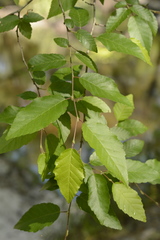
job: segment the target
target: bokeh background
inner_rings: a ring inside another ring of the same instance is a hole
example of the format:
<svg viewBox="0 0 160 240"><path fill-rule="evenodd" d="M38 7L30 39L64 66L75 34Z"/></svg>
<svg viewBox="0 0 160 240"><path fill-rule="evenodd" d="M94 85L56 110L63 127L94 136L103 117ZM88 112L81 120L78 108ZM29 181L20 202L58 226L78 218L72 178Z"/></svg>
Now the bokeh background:
<svg viewBox="0 0 160 240"><path fill-rule="evenodd" d="M7 240L63 240L66 226L66 216L62 215L53 225L35 234L12 229L14 225L24 213L34 204L42 202L53 202L61 206L62 210L67 208L64 200L58 192L40 191L42 183L37 173L37 167L36 163L39 152L39 139L37 138L28 145L18 150L4 154L0 156L0 239ZM160 58L160 30L155 38L151 52L151 58L154 66L149 66L141 61L133 57L118 53L110 53L103 48L99 48L99 57L93 54L93 58L97 63L100 73L109 76L115 80L118 85L121 92L126 95L130 93L134 94L135 110L132 118L142 121L148 127L148 131L144 135L139 137L145 140L145 146L142 153L137 157L142 161L154 158L160 160ZM160 208L149 198L142 196L148 220L146 224L131 219L119 211L118 215L123 226L123 231L116 231L97 225L91 217L80 212L74 203L71 212L71 226L69 240L77 239L80 240L160 240ZM20 50L17 43L15 29L6 33L0 34L0 113L9 105L24 106L30 102L21 99L17 95L27 90L36 91L31 81L21 58ZM56 46L53 40L54 37L65 37L65 32L61 18L57 16L58 17L32 24L33 30L31 41L21 36L21 40L26 60L28 60L37 53L62 53L67 55L67 51ZM50 7L51 0L35 0L23 11L33 10L46 18ZM113 8L115 1L111 0L107 0L104 6L99 5L100 9L97 13L97 18L99 23L104 22L108 17ZM139 187L155 201L160 202L160 189L159 185L143 184ZM0 6L5 7L0 10L0 17L3 17L17 9L17 8L12 0L0 0ZM141 2L148 5L149 8L160 11L160 0L142 0ZM107 117L110 126L114 125L115 121L112 115ZM0 126L0 135L3 132L6 126L2 124ZM126 28L126 22L119 29L125 32ZM26 4L27 0L20 0L21 5ZM157 13L157 18L159 22L160 17ZM48 79L51 73L47 72Z"/></svg>

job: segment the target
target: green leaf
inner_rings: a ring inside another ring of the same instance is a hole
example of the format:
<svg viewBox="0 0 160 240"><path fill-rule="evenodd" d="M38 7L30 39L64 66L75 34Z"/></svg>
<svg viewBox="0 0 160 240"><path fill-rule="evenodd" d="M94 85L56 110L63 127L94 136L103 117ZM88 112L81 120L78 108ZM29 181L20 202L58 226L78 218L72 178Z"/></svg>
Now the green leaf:
<svg viewBox="0 0 160 240"><path fill-rule="evenodd" d="M93 213L88 205L88 194L82 192L76 199L76 201L78 205L79 208L84 211L88 213L92 216L93 216Z"/></svg>
<svg viewBox="0 0 160 240"><path fill-rule="evenodd" d="M62 38L54 38L55 43L58 45L58 46L67 48L69 46L69 42L68 39Z"/></svg>
<svg viewBox="0 0 160 240"><path fill-rule="evenodd" d="M59 0L52 0L51 6L49 11L48 18L50 18L54 16L56 16L61 13L62 13L62 11L59 5ZM61 0L61 3L64 11L70 10L77 2L79 0L71 0L67 1L65 0Z"/></svg>
<svg viewBox="0 0 160 240"><path fill-rule="evenodd" d="M72 19L65 19L64 24L68 27L66 28L70 29L74 28L74 23Z"/></svg>
<svg viewBox="0 0 160 240"><path fill-rule="evenodd" d="M31 91L25 91L27 92L22 92L24 93L17 95L23 99L27 100L31 100L37 98L38 97L36 93Z"/></svg>
<svg viewBox="0 0 160 240"><path fill-rule="evenodd" d="M111 112L111 110L107 104L99 98L98 98L94 96L86 96L82 98L79 102L83 102L81 103L85 102L90 104L94 106L95 107L99 108L101 112L107 113L105 112Z"/></svg>
<svg viewBox="0 0 160 240"><path fill-rule="evenodd" d="M31 38L32 32L32 28L30 23L28 22L24 22L26 21L21 20L19 24L18 23L19 30L23 36L24 36L29 39Z"/></svg>
<svg viewBox="0 0 160 240"><path fill-rule="evenodd" d="M133 5L139 5L139 0L126 0L127 3Z"/></svg>
<svg viewBox="0 0 160 240"><path fill-rule="evenodd" d="M8 106L7 109L6 107L2 113L0 113L0 123L12 124L14 119L19 111L20 109L19 107L13 106Z"/></svg>
<svg viewBox="0 0 160 240"><path fill-rule="evenodd" d="M92 167L88 164L84 164L84 169L85 175L84 182L87 183L90 176L94 174L93 171ZM87 192L88 192L88 191L87 190Z"/></svg>
<svg viewBox="0 0 160 240"><path fill-rule="evenodd" d="M121 94L120 93L113 79L107 77L99 74L97 73L85 73L79 78L80 82L83 86L85 88L89 91L94 95L98 97L107 98L111 100L116 102L120 102L124 104L129 105L131 104L129 100L124 96Z"/></svg>
<svg viewBox="0 0 160 240"><path fill-rule="evenodd" d="M47 226L49 226L55 222L59 216L60 212L60 210L59 206L56 205L51 203L42 203L33 206L24 214L14 227L16 229L17 229L30 232L36 232L42 229Z"/></svg>
<svg viewBox="0 0 160 240"><path fill-rule="evenodd" d="M153 39L151 30L149 25L148 24L148 23L138 16L131 16L128 23L128 28L129 34L131 38L134 38L140 41L142 45L146 48L148 52L150 52L152 44L152 39Z"/></svg>
<svg viewBox="0 0 160 240"><path fill-rule="evenodd" d="M101 224L107 227L110 227L116 229L121 229L121 226L118 220L113 216L109 215L110 199L109 191L108 189L107 182L103 176L96 174L95 174L91 176L90 177L88 181L89 196L88 197L88 204L91 209L94 213Z"/></svg>
<svg viewBox="0 0 160 240"><path fill-rule="evenodd" d="M50 90L51 88L53 95L56 92L61 93L65 96L63 97L70 97L72 94L72 83L67 81L61 80L55 76L53 75L50 80L51 81Z"/></svg>
<svg viewBox="0 0 160 240"><path fill-rule="evenodd" d="M15 4L18 5L19 4L19 0L14 0Z"/></svg>
<svg viewBox="0 0 160 240"><path fill-rule="evenodd" d="M33 76L33 81L39 85L43 85L45 82L45 72L43 71L34 71L32 72Z"/></svg>
<svg viewBox="0 0 160 240"><path fill-rule="evenodd" d="M55 178L56 179L59 186L60 190L62 194L65 198L69 204L77 192L81 185L83 180L84 176L83 164L78 153L75 149L65 149L67 150L63 151L55 162L55 166L56 166L54 170Z"/></svg>
<svg viewBox="0 0 160 240"><path fill-rule="evenodd" d="M97 66L96 65L94 61L85 53L81 51L77 51L75 54L76 57L88 67L93 70L93 71L98 72Z"/></svg>
<svg viewBox="0 0 160 240"><path fill-rule="evenodd" d="M45 183L41 189L42 190L46 190L53 191L58 189L59 188L57 184L57 182L54 178L53 176L52 178L51 178Z"/></svg>
<svg viewBox="0 0 160 240"><path fill-rule="evenodd" d="M38 172L42 177L42 181L44 181L45 177L46 162L46 154L45 153L41 153L38 157L37 163L38 165Z"/></svg>
<svg viewBox="0 0 160 240"><path fill-rule="evenodd" d="M61 152L63 152L65 150L64 143L58 138L53 134L48 134L45 140L45 148L47 153L51 158L53 154L54 155L59 156Z"/></svg>
<svg viewBox="0 0 160 240"><path fill-rule="evenodd" d="M3 18L0 18L0 32L3 32L11 30L15 28L15 25L16 27L19 23L20 19L19 20L18 16L14 15L9 15Z"/></svg>
<svg viewBox="0 0 160 240"><path fill-rule="evenodd" d="M160 182L160 175L156 168L155 169L148 165L146 161L146 163L143 163L139 161L128 159L127 160L127 166L128 170L129 182L134 183L145 183L149 182L152 183L156 180L159 179L159 184Z"/></svg>
<svg viewBox="0 0 160 240"><path fill-rule="evenodd" d="M117 2L114 7L117 8L127 7L127 5L126 1L120 1L122 2Z"/></svg>
<svg viewBox="0 0 160 240"><path fill-rule="evenodd" d="M125 129L129 134L131 138L133 136L138 136L136 135L141 134L147 131L147 127L139 121L137 120L132 119L129 119L125 120L121 122L118 123L118 127Z"/></svg>
<svg viewBox="0 0 160 240"><path fill-rule="evenodd" d="M141 199L138 195L137 192L128 186L123 185L125 184L119 183L113 183L112 188L113 197L118 206L123 212L127 214L131 217L137 220L144 222L146 222L146 218L145 213L143 207L143 203L142 205Z"/></svg>
<svg viewBox="0 0 160 240"><path fill-rule="evenodd" d="M128 106L124 104L120 103L116 103L113 108L114 114L117 120L118 121L122 121L126 119L132 115L134 109L133 96L131 93L130 95L126 96L130 102L131 104L132 105Z"/></svg>
<svg viewBox="0 0 160 240"><path fill-rule="evenodd" d="M36 137L36 133L32 134L24 135L26 136L16 137L15 138L8 140L6 140L6 135L7 137L8 130L3 133L3 134L0 138L0 154L4 153L18 149L24 145L28 144L30 141Z"/></svg>
<svg viewBox="0 0 160 240"><path fill-rule="evenodd" d="M28 63L29 67L32 71L45 71L54 68L58 68L63 66L66 62L66 61L63 55L57 54L38 54L31 58Z"/></svg>
<svg viewBox="0 0 160 240"><path fill-rule="evenodd" d="M98 156L97 156L96 152L93 152L90 157L89 160L90 164L94 166L102 166L103 165L101 161L100 161Z"/></svg>
<svg viewBox="0 0 160 240"><path fill-rule="evenodd" d="M106 27L106 31L109 33L117 29L117 28L129 15L130 14L130 10L128 9L122 8L118 8L117 10L116 8L116 12L115 10L108 19L107 22Z"/></svg>
<svg viewBox="0 0 160 240"><path fill-rule="evenodd" d="M150 60L148 55L146 59L146 52L144 55L144 50L143 50L135 43L130 39L127 38L121 34L113 33L105 33L96 38L110 51L115 51L123 53L132 55L138 58L139 58L150 65L151 65Z"/></svg>
<svg viewBox="0 0 160 240"><path fill-rule="evenodd" d="M117 136L117 137L120 141L124 141L130 138L131 136L130 132L127 131L127 130L120 127L115 126L115 127L110 128L110 130L113 134Z"/></svg>
<svg viewBox="0 0 160 240"><path fill-rule="evenodd" d="M155 184L160 184L160 161L159 161L155 159L152 159L148 160L144 163L151 168L152 168L152 171L154 171L158 172L159 175L157 175L159 176L150 183ZM156 177L156 174L155 175Z"/></svg>
<svg viewBox="0 0 160 240"><path fill-rule="evenodd" d="M44 19L45 18L40 15L36 13L32 12L26 12L28 13L24 15L23 18L24 21L29 23L30 22L35 22L40 21Z"/></svg>
<svg viewBox="0 0 160 240"><path fill-rule="evenodd" d="M126 164L125 153L123 149L123 145L122 144L117 138L109 129L106 124L99 122L96 121L98 120L91 119L84 123L82 127L84 139L86 140L93 149L95 149L97 155L102 163L108 170L114 176L126 184L128 184L127 168Z"/></svg>
<svg viewBox="0 0 160 240"><path fill-rule="evenodd" d="M86 49L92 51L97 52L97 48L96 43L94 39L90 34L89 32L83 29L81 29L77 31L75 35L76 35L77 38L82 44Z"/></svg>
<svg viewBox="0 0 160 240"><path fill-rule="evenodd" d="M106 0L99 0L103 5L104 3L104 1Z"/></svg>
<svg viewBox="0 0 160 240"><path fill-rule="evenodd" d="M89 19L89 13L86 9L74 7L74 8L71 9L69 13L69 15L73 21L75 25L75 26L79 27L83 27L84 26L88 23Z"/></svg>
<svg viewBox="0 0 160 240"><path fill-rule="evenodd" d="M125 142L124 143L124 148L126 155L127 158L136 156L138 154L142 151L144 145L144 141L143 140L135 139L130 139Z"/></svg>
<svg viewBox="0 0 160 240"><path fill-rule="evenodd" d="M63 98L59 96L43 96L45 97L37 98L31 103L24 108L21 109L18 113L8 133L7 138L9 139L29 134L35 132L36 132L44 128L57 119L66 111L67 105L67 101Z"/></svg>

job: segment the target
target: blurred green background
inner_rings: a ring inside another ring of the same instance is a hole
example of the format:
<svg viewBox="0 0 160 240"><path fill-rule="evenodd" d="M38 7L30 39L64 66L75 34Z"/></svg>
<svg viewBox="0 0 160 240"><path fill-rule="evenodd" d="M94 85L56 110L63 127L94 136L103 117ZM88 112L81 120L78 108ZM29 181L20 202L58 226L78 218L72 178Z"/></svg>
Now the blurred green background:
<svg viewBox="0 0 160 240"><path fill-rule="evenodd" d="M0 156L0 231L1 239L6 240L29 240L60 240L64 238L66 219L67 216L62 216L54 225L35 234L22 232L13 229L14 224L18 221L22 214L34 204L41 202L53 202L60 205L62 209L66 206L64 201L60 196L59 192L54 193L50 192L40 191L42 184L38 175L36 163L39 152L39 141L37 137L32 143L17 150ZM110 53L100 46L98 56L92 55L98 66L99 72L112 78L115 80L121 92L126 95L131 93L134 95L135 109L134 113L132 117L143 122L148 127L148 131L140 138L145 140L145 146L142 153L138 156L141 161L153 158L160 160L160 54L160 32L154 39L151 55L153 66L149 66L136 58L118 53ZM80 240L160 240L160 209L149 198L142 196L148 219L147 223L142 223L132 220L121 212L119 210L118 214L123 227L122 231L114 231L97 225L91 217L78 211L75 204L73 203L70 235L68 239L72 240L76 238ZM21 58L20 50L17 43L15 31L13 30L0 35L0 113L9 105L24 106L30 102L21 99L17 95L27 90L36 91L33 85ZM65 37L65 32L60 16L42 21L32 25L33 31L31 40L26 39L21 35L21 41L27 62L33 56L38 53L61 53L67 55L67 51L56 46L53 40L54 37ZM50 6L51 0L34 0L23 12L24 14L28 10L33 10L46 18ZM115 3L113 0L107 0L105 5L98 11L97 16L98 22L104 21L112 10ZM140 186L142 190L148 194L154 201L160 201L160 187L147 184ZM0 18L18 9L13 1L9 0L0 0L0 5L5 7L0 10ZM144 3L149 3L149 7L160 11L160 1L144 1ZM112 115L106 115L110 126L114 125L114 119ZM1 123L0 130L1 134L6 126ZM127 25L123 24L120 30L125 31ZM21 5L26 4L26 0L20 0ZM46 76L49 77L50 73L49 71Z"/></svg>

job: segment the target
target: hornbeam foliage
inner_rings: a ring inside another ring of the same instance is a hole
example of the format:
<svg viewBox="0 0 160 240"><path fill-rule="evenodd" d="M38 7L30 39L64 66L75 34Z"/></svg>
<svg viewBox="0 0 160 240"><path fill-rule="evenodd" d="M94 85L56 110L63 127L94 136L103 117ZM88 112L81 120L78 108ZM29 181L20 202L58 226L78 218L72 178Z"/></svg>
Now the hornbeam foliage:
<svg viewBox="0 0 160 240"><path fill-rule="evenodd" d="M77 208L89 214L101 224L107 227L120 230L122 227L111 200L115 201L119 209L133 218L140 221L146 222L145 211L140 196L131 188L130 183L143 183L147 182L155 184L160 183L160 169L159 162L155 159L150 159L144 163L129 158L137 156L143 149L144 141L134 138L146 131L147 127L137 120L131 118L134 108L134 95L124 96L119 90L114 80L110 76L102 75L99 71L97 62L93 60L93 56L99 55L98 50L102 46L108 50L138 58L147 64L152 65L150 55L153 40L158 28L157 20L153 12L136 0L115 1L115 8L107 20L97 20L97 13L99 6L104 4L106 0L91 0L89 4L85 1L77 0L52 0L46 21L61 17L61 23L66 32L64 36L54 36L54 43L58 49L62 48L59 54L53 52L49 53L39 53L31 58L27 63L24 51L22 61L24 62L32 82L36 88L36 92L26 91L18 96L31 102L24 107L8 106L0 115L0 122L7 125L6 129L0 138L0 154L12 151L30 142L40 133L40 152L37 161L39 173L44 184L42 190L56 191L58 188L69 205L67 211L52 203L44 203L33 206L24 214L14 228L31 232L35 232L54 223L62 211L67 213L69 219L72 201L76 197ZM16 11L0 19L0 33L14 31L21 50L23 51L21 35L31 40L34 25L30 24L44 19L33 6L33 11L27 11L26 7L34 1L30 0ZM83 162L82 155L84 140L94 152ZM114 114L117 123L111 129L108 125L103 113ZM48 87L44 97L46 71L55 69L50 77ZM50 124L57 128L57 134L53 132L48 134L45 130ZM126 31L122 32L118 29L122 23L126 23ZM20 0L14 0L15 4L19 6ZM112 101L111 108L107 105L108 101ZM69 231L67 222L66 240ZM64 48L67 55L62 54ZM99 31L95 30L101 26ZM43 97L41 90L43 88Z"/></svg>

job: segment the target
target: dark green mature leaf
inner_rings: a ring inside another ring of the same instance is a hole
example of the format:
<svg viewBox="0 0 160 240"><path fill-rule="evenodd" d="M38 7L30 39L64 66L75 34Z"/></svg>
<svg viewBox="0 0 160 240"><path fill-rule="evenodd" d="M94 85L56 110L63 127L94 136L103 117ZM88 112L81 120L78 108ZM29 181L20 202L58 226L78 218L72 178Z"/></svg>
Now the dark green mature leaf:
<svg viewBox="0 0 160 240"><path fill-rule="evenodd" d="M59 96L43 96L45 97L37 98L31 103L24 108L21 109L18 113L8 133L7 138L9 139L29 134L35 132L36 132L44 128L57 119L65 112L68 104L66 100L63 98Z"/></svg>
<svg viewBox="0 0 160 240"><path fill-rule="evenodd" d="M68 39L62 38L54 38L55 43L58 45L58 46L67 48L69 46L69 42Z"/></svg>
<svg viewBox="0 0 160 240"><path fill-rule="evenodd" d="M24 93L17 95L23 99L27 100L31 100L37 98L38 96L35 92L31 91L25 91L27 92L22 92Z"/></svg>
<svg viewBox="0 0 160 240"><path fill-rule="evenodd" d="M147 22L138 16L131 16L128 23L128 29L130 37L133 38L138 39L141 43L147 50L149 53L152 45L152 38L153 40L152 33L150 27Z"/></svg>
<svg viewBox="0 0 160 240"><path fill-rule="evenodd" d="M112 175L116 177L127 185L128 184L127 169L125 155L122 144L117 138L109 129L105 123L104 125L100 118L98 123L98 121L94 119L90 119L84 123L82 127L84 139L86 140L93 149L95 149L97 155L102 163L108 170Z"/></svg>
<svg viewBox="0 0 160 240"><path fill-rule="evenodd" d="M125 129L128 133L129 133L130 137L134 136L138 136L136 135L141 134L147 131L147 127L139 121L137 120L132 119L128 119L124 121L118 123L118 127Z"/></svg>
<svg viewBox="0 0 160 240"><path fill-rule="evenodd" d="M32 206L28 211L27 211L17 223L14 227L16 229L17 229L30 232L36 232L42 229L47 226L49 226L55 222L59 216L60 212L60 210L59 206L56 205L51 203L43 203Z"/></svg>
<svg viewBox="0 0 160 240"><path fill-rule="evenodd" d="M9 15L3 18L0 18L0 32L3 32L11 30L16 26L17 26L20 20L18 17L19 16L13 15Z"/></svg>
<svg viewBox="0 0 160 240"><path fill-rule="evenodd" d="M111 100L116 102L120 102L124 104L129 105L131 104L129 100L126 97L121 94L120 93L113 79L107 77L99 74L97 73L85 73L79 78L80 82L84 87L85 88L93 94L93 95L104 98L107 98Z"/></svg>
<svg viewBox="0 0 160 240"><path fill-rule="evenodd" d="M42 190L46 190L53 191L59 188L57 184L57 182L54 178L53 176L52 178L51 178L45 183L41 189Z"/></svg>
<svg viewBox="0 0 160 240"><path fill-rule="evenodd" d="M65 21L64 22L68 29L74 28L74 23L72 19L65 19Z"/></svg>
<svg viewBox="0 0 160 240"><path fill-rule="evenodd" d="M77 38L82 44L86 49L92 51L97 52L97 48L96 43L94 39L90 34L89 32L83 29L81 29L77 31L75 35L76 35Z"/></svg>
<svg viewBox="0 0 160 240"><path fill-rule="evenodd" d="M153 184L160 184L160 161L159 161L156 159L150 159L146 161L145 164L150 167L151 167L153 171L157 171L159 174L159 175L156 179L151 182Z"/></svg>
<svg viewBox="0 0 160 240"><path fill-rule="evenodd" d="M117 29L117 28L129 15L130 14L130 10L125 8L118 8L117 10L116 8L116 12L115 10L108 19L106 26L106 31L109 33Z"/></svg>
<svg viewBox="0 0 160 240"><path fill-rule="evenodd" d="M136 191L129 187L130 186L125 186L124 184L116 182L117 183L113 183L112 188L113 197L116 202L118 206L123 212L127 214L131 217L137 220L144 222L146 222L146 218L145 213L143 207L143 203L142 205L141 199Z"/></svg>
<svg viewBox="0 0 160 240"><path fill-rule="evenodd" d="M76 57L88 67L93 70L93 71L98 72L97 66L96 65L94 61L85 53L81 51L77 51L75 54Z"/></svg>
<svg viewBox="0 0 160 240"><path fill-rule="evenodd" d="M158 23L156 18L152 12L144 7L140 5L135 5L130 8L133 13L138 15L141 18L147 22L148 22L149 25L154 36L155 35L156 35L158 28Z"/></svg>
<svg viewBox="0 0 160 240"><path fill-rule="evenodd" d="M59 5L59 0L52 0L51 6L50 9L48 16L48 18L50 18L56 16L61 13L62 13L62 11ZM77 2L79 0L71 0L67 1L65 0L61 0L62 6L64 11L65 11L69 10L74 7L74 6Z"/></svg>
<svg viewBox="0 0 160 240"><path fill-rule="evenodd" d="M28 63L29 68L33 71L45 71L54 68L58 68L63 66L66 62L66 61L63 55L57 54L38 54L31 58Z"/></svg>
<svg viewBox="0 0 160 240"><path fill-rule="evenodd" d="M103 5L104 3L104 1L106 0L99 0Z"/></svg>
<svg viewBox="0 0 160 240"><path fill-rule="evenodd" d="M24 22L26 21L21 20L19 24L18 23L19 30L23 36L24 36L29 39L31 38L32 32L32 28L30 23L28 22Z"/></svg>
<svg viewBox="0 0 160 240"><path fill-rule="evenodd" d="M136 156L138 154L141 152L144 145L144 141L143 140L135 139L130 139L125 142L124 143L124 148L126 155L127 158Z"/></svg>
<svg viewBox="0 0 160 240"><path fill-rule="evenodd" d="M151 65L151 63L149 55L147 54L147 50L145 53L145 49L141 48L137 42L133 42L133 40L126 38L124 35L115 33L105 33L97 37L97 41L98 40L110 51L115 51L123 53L132 55L138 58L139 58L150 65Z"/></svg>
<svg viewBox="0 0 160 240"><path fill-rule="evenodd" d="M117 120L118 121L122 121L126 119L132 115L134 109L133 96L134 95L129 94L131 95L126 96L130 102L131 104L132 105L128 106L124 104L120 103L116 103L113 108L114 114Z"/></svg>
<svg viewBox="0 0 160 240"><path fill-rule="evenodd" d="M35 22L40 21L44 19L45 18L40 15L36 13L32 12L26 12L28 13L23 16L23 20L26 22Z"/></svg>
<svg viewBox="0 0 160 240"><path fill-rule="evenodd" d="M110 199L109 191L108 189L107 182L103 176L96 174L92 175L91 175L88 181L89 194L88 199L88 204L91 209L94 213L101 224L107 227L110 227L116 229L121 229L121 226L117 218L113 216L109 215Z"/></svg>
<svg viewBox="0 0 160 240"><path fill-rule="evenodd" d="M45 72L43 71L34 71L32 72L33 76L33 81L39 85L43 85L45 82Z"/></svg>
<svg viewBox="0 0 160 240"><path fill-rule="evenodd" d="M63 152L65 150L64 143L58 138L53 134L48 134L45 140L45 148L47 153L51 158L53 154L54 155L59 156L61 152Z"/></svg>
<svg viewBox="0 0 160 240"><path fill-rule="evenodd" d="M57 181L59 187L62 194L65 198L69 204L77 192L81 185L83 180L84 176L83 164L78 153L75 149L66 149L66 150L62 152L55 162L55 166L56 166L54 170L55 178Z"/></svg>
<svg viewBox="0 0 160 240"><path fill-rule="evenodd" d="M88 23L89 19L89 13L86 9L74 7L74 8L71 9L69 13L69 15L73 21L75 25L75 26L79 27L83 27L84 26Z"/></svg>
<svg viewBox="0 0 160 240"><path fill-rule="evenodd" d="M7 136L8 131L9 130L5 131L3 135L0 138L0 154L4 153L18 149L24 145L28 144L30 141L36 137L36 133L32 134L24 135L26 136L16 137L15 138L8 140L6 140L6 136Z"/></svg>
<svg viewBox="0 0 160 240"><path fill-rule="evenodd" d="M159 179L159 184L160 182L160 175L156 167L155 169L151 166L146 163L143 163L139 161L128 159L127 160L127 164L128 172L129 182L134 183L144 183L148 182L152 183L156 180Z"/></svg>
<svg viewBox="0 0 160 240"><path fill-rule="evenodd" d="M0 113L0 123L3 123L12 124L14 119L19 111L20 109L19 107L13 106L8 106L7 109L6 107L2 113Z"/></svg>

